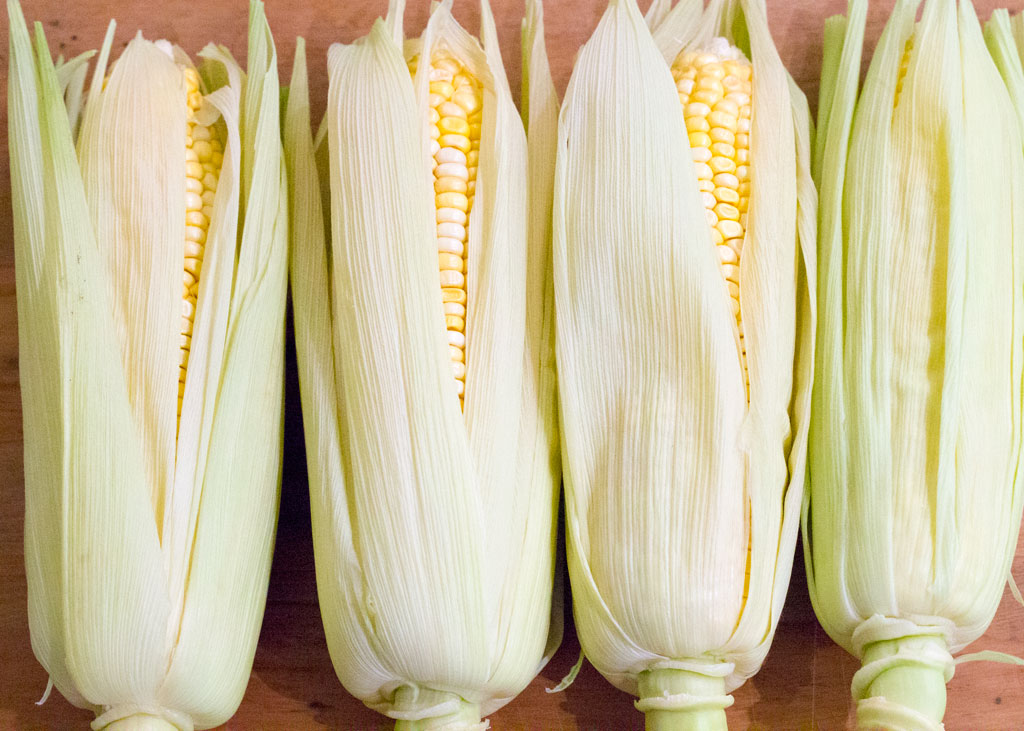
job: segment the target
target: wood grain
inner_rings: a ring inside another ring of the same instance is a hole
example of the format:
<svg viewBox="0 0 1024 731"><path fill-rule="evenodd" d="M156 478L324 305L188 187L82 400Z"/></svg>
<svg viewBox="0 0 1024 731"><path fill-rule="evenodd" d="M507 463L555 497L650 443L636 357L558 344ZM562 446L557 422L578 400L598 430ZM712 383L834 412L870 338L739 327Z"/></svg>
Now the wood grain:
<svg viewBox="0 0 1024 731"><path fill-rule="evenodd" d="M286 450L280 524L265 620L247 693L228 729L387 729L391 725L344 692L332 670L317 607L298 395L292 354L288 374ZM33 705L46 688L46 674L32 656L28 632L22 546L23 480L9 169L0 165L0 226L4 236L0 254L0 553L0 729L85 729L92 716L71 706L56 693L42 706ZM841 729L850 725L849 682L858 664L824 634L812 613L799 554L786 607L772 650L762 671L734 694L736 701L728 713L732 729ZM245 47L245 0L195 4L184 0L82 0L71 11L64 0L25 0L26 16L41 21L54 51L69 55L98 46L110 15L118 18L117 46L122 46L141 27L149 38L166 37L193 53L212 39L230 46L241 58ZM579 651L566 598L566 637L558 654L521 696L491 718L494 730L642 729L643 720L628 696L615 690L588 665L567 692L548 694L576 660ZM307 38L314 109L322 109L325 96L325 52L331 42L352 40L366 33L373 19L386 10L386 0L288 2L268 0L268 16L278 44L282 81L287 84L295 35ZM959 667L949 687L948 730L1024 728L1024 671L1001 665L974 663ZM823 19L845 7L837 0L768 0L771 26L784 61L815 105ZM557 87L564 90L577 49L588 38L603 10L603 0L548 0L547 40ZM1007 594L989 631L973 647L1021 654L1024 649L1024 611ZM518 88L519 26L524 2L492 0L511 84ZM893 0L872 4L867 35L872 48ZM409 2L406 32L417 34L426 20L428 2ZM473 1L458 0L455 14L475 31L479 17ZM6 24L2 25L2 82L6 90ZM1019 544L1015 574L1024 577L1024 542ZM983 17L1001 2L981 0L976 3ZM3 136L0 153L7 160L7 136ZM0 110L0 121L6 129L6 103Z"/></svg>

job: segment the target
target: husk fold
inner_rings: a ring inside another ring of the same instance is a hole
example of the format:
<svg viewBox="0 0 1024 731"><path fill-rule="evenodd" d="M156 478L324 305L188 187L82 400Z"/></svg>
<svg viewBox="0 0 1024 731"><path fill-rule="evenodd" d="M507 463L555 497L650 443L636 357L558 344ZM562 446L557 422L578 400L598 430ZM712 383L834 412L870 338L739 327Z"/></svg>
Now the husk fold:
<svg viewBox="0 0 1024 731"><path fill-rule="evenodd" d="M191 729L220 725L234 713L248 680L266 594L280 477L287 228L277 109L276 55L260 2L251 4L248 78L224 50L210 45L203 54L231 83L211 92L205 114L221 118L228 138L211 222L180 428L176 423L176 372L184 232L184 86L170 56L139 36L130 43L105 80L114 24L105 39L87 96L83 102L86 54L55 69L40 24L36 24L34 50L17 0L9 0L10 36L9 123L25 444L25 550L32 648L58 690L74 704L97 712L96 729L134 724ZM238 182L248 169L260 169L250 186ZM238 129L241 114L251 120L243 136Z"/></svg>
<svg viewBox="0 0 1024 731"><path fill-rule="evenodd" d="M880 40L861 91L858 84L867 2L850 0L848 18L828 21L816 168L821 191L819 295L821 299L811 441L810 484L803 522L809 590L818 617L832 638L863 661L852 687L861 728L940 729L954 654L985 631L1001 597L1016 545L1021 516L1022 300L1022 187L1021 106L1022 72L1006 16L996 13L987 31L992 60L970 2L928 0L917 24L915 0L898 2ZM901 91L897 92L901 59L911 49Z"/></svg>
<svg viewBox="0 0 1024 731"><path fill-rule="evenodd" d="M658 24L650 31L633 0L612 0L593 36L579 53L560 116L554 211L554 263L560 403L564 436L567 540L577 628L586 657L616 686L637 696L652 728L682 728L686 717L724 726L728 692L758 670L770 644L787 589L801 501L809 410L814 324L814 253L816 196L810 173L811 128L806 101L783 68L769 36L763 2L713 2L703 13L700 2L655 3L647 17ZM740 273L741 302L750 372L750 404L746 398L735 327L699 195L682 112L668 66L683 48L700 48L717 35L739 46L753 63L752 199Z"/></svg>
<svg viewBox="0 0 1024 731"><path fill-rule="evenodd" d="M310 477L311 507L320 605L334 668L348 691L406 728L481 728L480 718L512 699L535 676L560 640L560 623L550 622L558 471L549 266L551 159L533 151L553 147L556 106L544 50L539 2L530 2L524 33L530 150L504 76L491 9L482 2L481 43L469 36L451 17L450 1L436 6L421 40L402 43L402 3L393 1L386 20L377 20L367 38L330 48L326 146L315 150L310 125L304 44L298 45L285 122L294 225L292 273L297 349ZM435 230L426 120L428 63L411 79L406 60L415 53L425 60L439 44L460 58L484 84L484 113L476 197L469 223L466 413L462 414L452 385L436 265Z"/></svg>

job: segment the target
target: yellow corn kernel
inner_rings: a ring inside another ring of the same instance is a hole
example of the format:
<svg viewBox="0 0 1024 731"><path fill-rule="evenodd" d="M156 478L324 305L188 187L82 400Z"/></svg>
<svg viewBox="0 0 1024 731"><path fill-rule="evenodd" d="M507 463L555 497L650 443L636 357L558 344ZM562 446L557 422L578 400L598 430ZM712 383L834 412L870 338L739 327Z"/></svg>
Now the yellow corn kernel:
<svg viewBox="0 0 1024 731"><path fill-rule="evenodd" d="M671 69L679 95L702 200L730 298L742 349L743 344L739 288L740 258L750 191L749 174L749 140L752 86L752 66L737 49L719 52L721 42L716 38L714 51L685 51L678 56ZM740 353L749 399L749 384L745 352Z"/></svg>
<svg viewBox="0 0 1024 731"><path fill-rule="evenodd" d="M180 421L198 294L199 280L221 164L223 160L222 147L216 128L198 123L196 115L202 103L199 75L193 67L183 67L182 71L187 90L188 118L185 155L186 159L185 204L185 240L183 244L183 291L177 415Z"/></svg>
<svg viewBox="0 0 1024 731"><path fill-rule="evenodd" d="M468 250L468 224L473 202L481 132L482 86L461 62L446 53L436 53L430 61L430 136L435 141L432 168L434 179L435 199L436 241L441 292L455 387L461 403L465 393L466 353L465 329L467 296L465 275ZM409 64L410 72L415 75L419 60L415 57Z"/></svg>

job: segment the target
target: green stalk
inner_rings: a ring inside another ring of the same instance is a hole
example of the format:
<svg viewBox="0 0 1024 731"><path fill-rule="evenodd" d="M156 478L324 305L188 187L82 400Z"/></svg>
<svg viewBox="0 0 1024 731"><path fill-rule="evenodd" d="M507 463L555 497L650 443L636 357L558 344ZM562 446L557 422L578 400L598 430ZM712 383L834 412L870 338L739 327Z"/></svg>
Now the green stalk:
<svg viewBox="0 0 1024 731"><path fill-rule="evenodd" d="M681 669L659 668L642 672L638 679L640 700L637 705L645 712L646 731L726 731L728 727L724 708L728 703L724 678L709 676ZM658 701L669 699L673 702L662 703Z"/></svg>
<svg viewBox="0 0 1024 731"><path fill-rule="evenodd" d="M394 711L408 712L442 706L446 711L454 706L453 701L457 704L455 710L441 715L415 719L396 719L395 731L430 731L434 729L458 729L478 727L481 722L480 708L478 704L469 702L452 693L407 686L402 686L395 692Z"/></svg>
<svg viewBox="0 0 1024 731"><path fill-rule="evenodd" d="M883 728L898 731L929 731L940 728L946 706L946 681L943 668L928 660L928 655L937 648L946 653L946 644L942 637L923 635L881 641L869 644L865 649L861 667L878 662L888 664L868 685L858 705L858 730Z"/></svg>

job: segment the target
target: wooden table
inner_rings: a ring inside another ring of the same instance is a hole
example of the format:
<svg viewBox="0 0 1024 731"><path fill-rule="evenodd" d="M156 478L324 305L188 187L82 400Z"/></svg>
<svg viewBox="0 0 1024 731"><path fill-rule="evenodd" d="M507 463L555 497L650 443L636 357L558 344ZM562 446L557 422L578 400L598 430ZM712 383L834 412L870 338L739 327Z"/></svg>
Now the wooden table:
<svg viewBox="0 0 1024 731"><path fill-rule="evenodd" d="M288 375L286 436L281 515L265 620L247 693L229 729L386 729L391 724L345 693L332 671L317 607L298 394L292 353ZM46 688L46 674L32 656L28 632L22 546L22 443L19 393L9 169L0 165L0 323L0 473L3 493L0 502L0 729L86 729L92 715L74 708L56 693L42 706L33 705ZM772 650L762 671L734 694L736 702L728 714L732 729L839 729L850 726L849 682L858 663L832 642L817 624L808 599L801 555L797 556L788 600ZM82 0L71 13L63 0L24 0L26 17L43 21L53 51L69 55L98 46L110 15L118 19L118 47L142 27L149 38L167 37L194 54L210 39L226 44L244 59L246 2L238 0L213 4L171 0L120 1ZM566 599L566 638L553 660L519 698L490 718L497 731L545 729L642 729L643 720L629 697L615 690L588 664L568 691L548 694L576 660L579 650ZM295 35L307 37L315 112L322 109L326 93L324 62L327 45L365 35L373 19L386 10L386 0L314 0L304 6L283 0L268 0L268 14L279 48L282 83L288 83ZM985 662L960 666L949 686L948 729L1024 728L1024 670ZM845 8L840 0L768 0L772 29L784 61L815 104L823 18ZM604 6L603 0L548 0L547 39L558 90L564 90L575 54L597 23ZM1024 611L1007 594L989 631L971 647L1024 653ZM512 88L518 87L519 29L523 0L493 0ZM869 47L874 45L893 0L874 2L867 32ZM415 35L425 24L428 0L409 0L406 31ZM478 26L476 2L458 0L455 13L473 30ZM1019 545L1014 572L1024 579L1024 541ZM977 0L978 11L986 17L997 0ZM0 72L6 90L6 57ZM5 56L7 24L0 47ZM6 135L0 153L7 160ZM6 106L0 108L6 130Z"/></svg>

